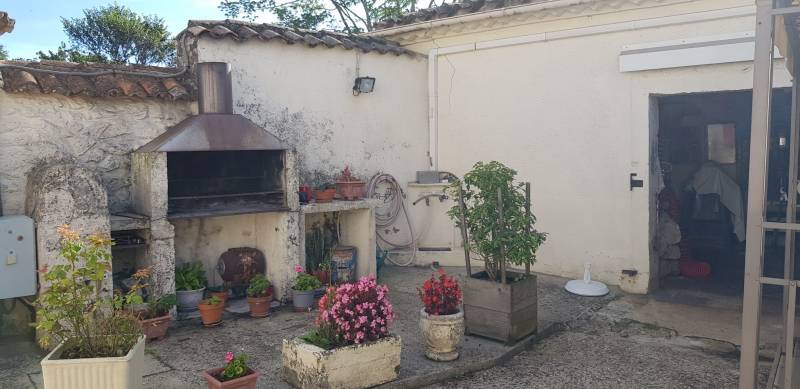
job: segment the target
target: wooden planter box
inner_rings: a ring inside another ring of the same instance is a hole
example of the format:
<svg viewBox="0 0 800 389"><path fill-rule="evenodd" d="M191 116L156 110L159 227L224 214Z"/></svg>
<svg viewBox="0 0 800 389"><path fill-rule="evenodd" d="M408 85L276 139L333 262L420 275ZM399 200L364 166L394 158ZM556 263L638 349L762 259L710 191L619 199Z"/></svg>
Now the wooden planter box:
<svg viewBox="0 0 800 389"><path fill-rule="evenodd" d="M138 341L125 357L70 359L59 359L63 350L64 341L41 361L42 375L45 389L140 389L142 385L142 377L144 373L144 359L145 337L141 336Z"/></svg>
<svg viewBox="0 0 800 389"><path fill-rule="evenodd" d="M538 323L537 316L537 283L535 274L516 282L504 284L485 279L473 277L485 277L485 272L481 272L465 279L463 291L463 300L466 329L467 334L480 336L501 341L510 344L536 332ZM522 273L506 272L509 278L524 276Z"/></svg>
<svg viewBox="0 0 800 389"><path fill-rule="evenodd" d="M305 389L317 388L334 389L350 389L367 388L389 382L397 378L400 366L401 346L401 340L398 336L392 335L377 341L365 344L347 346L330 350L326 350L307 343L301 339L297 338L283 340L282 356L282 375L284 380L295 387Z"/></svg>

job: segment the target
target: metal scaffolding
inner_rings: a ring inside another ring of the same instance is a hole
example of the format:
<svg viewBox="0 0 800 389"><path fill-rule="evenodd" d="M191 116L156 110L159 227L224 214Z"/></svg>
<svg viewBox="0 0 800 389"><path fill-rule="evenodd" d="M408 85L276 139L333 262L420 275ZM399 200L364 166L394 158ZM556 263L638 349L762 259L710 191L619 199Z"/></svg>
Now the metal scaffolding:
<svg viewBox="0 0 800 389"><path fill-rule="evenodd" d="M800 0L756 0L756 26L750 155L747 218L745 277L742 324L742 340L739 389L757 388L760 318L763 285L776 285L783 288L782 311L783 333L768 378L767 387L797 388L800 384L800 379L795 379L800 369L795 331L797 292L800 281L794 278L795 268L795 232L800 231L800 226L797 222L798 145L800 141L798 131L798 85L795 76L799 72L795 61L798 51L798 23L800 19ZM785 221L778 222L766 220L766 185L769 168L771 101L773 85L773 63L776 45L785 59L786 65L792 76L792 97L788 189L793 195L788 196ZM783 278L765 277L763 273L764 233L768 230L785 232L784 269Z"/></svg>

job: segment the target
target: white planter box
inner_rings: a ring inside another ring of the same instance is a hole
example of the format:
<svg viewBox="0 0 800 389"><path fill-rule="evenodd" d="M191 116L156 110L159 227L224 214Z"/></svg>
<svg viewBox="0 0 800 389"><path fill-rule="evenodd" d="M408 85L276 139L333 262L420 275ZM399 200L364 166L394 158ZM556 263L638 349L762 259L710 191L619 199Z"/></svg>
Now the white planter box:
<svg viewBox="0 0 800 389"><path fill-rule="evenodd" d="M395 334L377 341L365 344L348 346L330 350L326 350L310 344L298 338L283 340L282 357L282 373L284 380L296 387L304 389L318 388L345 389L367 388L388 382L397 378L400 366L401 348L401 339Z"/></svg>
<svg viewBox="0 0 800 389"><path fill-rule="evenodd" d="M58 346L41 361L44 389L140 389L142 385L142 377L144 373L144 359L145 337L141 336L138 341L125 357L73 359L58 359L62 353L63 342Z"/></svg>

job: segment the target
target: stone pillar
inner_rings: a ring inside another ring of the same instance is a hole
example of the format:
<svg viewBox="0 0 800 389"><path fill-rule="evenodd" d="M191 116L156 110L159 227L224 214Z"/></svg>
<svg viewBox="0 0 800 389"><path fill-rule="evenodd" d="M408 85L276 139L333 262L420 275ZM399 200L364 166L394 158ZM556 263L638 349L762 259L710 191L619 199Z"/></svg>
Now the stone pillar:
<svg viewBox="0 0 800 389"><path fill-rule="evenodd" d="M65 263L59 254L59 236L56 230L59 225L67 224L82 235L98 233L110 236L110 217L108 207L107 193L98 176L92 172L70 161L62 161L42 164L34 168L28 175L26 191L26 213L36 222L37 242L37 258L39 267ZM102 286L103 295L110 296L112 292L112 273L110 269ZM39 277L40 288L48 287L41 275Z"/></svg>
<svg viewBox="0 0 800 389"><path fill-rule="evenodd" d="M148 153L135 152L131 154L132 162L132 199L134 211L150 218L150 229L147 238L147 247L143 265L151 267L150 291L155 296L161 296L175 293L175 269L174 226L167 220L168 198L167 162L166 153Z"/></svg>

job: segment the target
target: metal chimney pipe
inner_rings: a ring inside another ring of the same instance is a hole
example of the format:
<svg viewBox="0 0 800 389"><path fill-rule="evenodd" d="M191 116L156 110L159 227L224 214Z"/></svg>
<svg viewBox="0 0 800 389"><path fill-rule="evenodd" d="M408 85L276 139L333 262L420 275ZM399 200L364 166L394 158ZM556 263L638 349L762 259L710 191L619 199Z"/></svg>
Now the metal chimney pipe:
<svg viewBox="0 0 800 389"><path fill-rule="evenodd" d="M199 114L232 114L233 110L231 76L231 67L229 63L221 62L202 62L196 64L196 72L199 92L198 105L198 110Z"/></svg>

